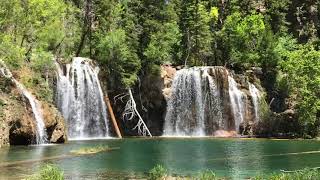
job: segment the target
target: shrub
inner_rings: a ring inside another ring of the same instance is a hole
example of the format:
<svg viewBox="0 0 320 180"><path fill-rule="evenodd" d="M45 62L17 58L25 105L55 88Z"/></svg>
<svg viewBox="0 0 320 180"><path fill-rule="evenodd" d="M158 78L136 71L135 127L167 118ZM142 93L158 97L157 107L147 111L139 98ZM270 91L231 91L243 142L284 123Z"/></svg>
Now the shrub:
<svg viewBox="0 0 320 180"><path fill-rule="evenodd" d="M64 180L64 174L62 170L58 167L56 165L50 164L44 164L37 173L33 175L29 178L26 179L28 180Z"/></svg>
<svg viewBox="0 0 320 180"><path fill-rule="evenodd" d="M161 165L157 165L157 166L150 170L149 173L148 179L151 180L158 180L164 178L166 175L167 177L167 170Z"/></svg>
<svg viewBox="0 0 320 180"><path fill-rule="evenodd" d="M213 180L217 179L216 175L213 171L209 170L204 170L206 171L201 172L197 178L195 179L200 180Z"/></svg>

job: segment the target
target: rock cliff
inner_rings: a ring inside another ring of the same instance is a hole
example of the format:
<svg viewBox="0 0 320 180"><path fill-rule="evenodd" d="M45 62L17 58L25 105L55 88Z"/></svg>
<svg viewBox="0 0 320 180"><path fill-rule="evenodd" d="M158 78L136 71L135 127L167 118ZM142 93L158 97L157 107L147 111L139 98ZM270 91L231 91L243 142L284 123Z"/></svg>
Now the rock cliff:
<svg viewBox="0 0 320 180"><path fill-rule="evenodd" d="M36 137L36 126L33 112L30 103L26 97L24 97L10 78L6 77L2 74L0 74L0 146L15 145L26 145L30 144L35 143ZM53 143L64 143L67 139L65 129L64 120L56 108L52 104L45 102L40 102L45 122L45 128L47 132L48 136L48 142Z"/></svg>

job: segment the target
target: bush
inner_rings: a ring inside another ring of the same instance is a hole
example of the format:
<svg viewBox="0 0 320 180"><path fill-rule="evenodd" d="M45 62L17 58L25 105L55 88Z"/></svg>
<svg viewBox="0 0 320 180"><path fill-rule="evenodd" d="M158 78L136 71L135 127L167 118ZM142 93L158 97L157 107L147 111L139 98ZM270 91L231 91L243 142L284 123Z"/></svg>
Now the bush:
<svg viewBox="0 0 320 180"><path fill-rule="evenodd" d="M289 96L296 111L298 116L299 122L301 126L301 131L302 136L307 137L315 137L319 135L320 119L320 104L319 95L320 73L320 51L318 50L310 44L298 46L295 50L285 53L283 53L285 58L280 64L283 72L287 74L287 81L289 93Z"/></svg>
<svg viewBox="0 0 320 180"><path fill-rule="evenodd" d="M157 165L157 166L150 170L149 173L148 179L151 180L158 180L164 178L166 175L167 177L167 171L163 166L159 165Z"/></svg>
<svg viewBox="0 0 320 180"><path fill-rule="evenodd" d="M214 172L210 170L206 170L202 172L201 172L197 178L195 179L202 180L213 180L217 179L217 178Z"/></svg>
<svg viewBox="0 0 320 180"><path fill-rule="evenodd" d="M26 179L28 180L64 180L64 174L62 170L58 167L56 165L50 164L46 164L41 167L39 172L33 175L29 178Z"/></svg>

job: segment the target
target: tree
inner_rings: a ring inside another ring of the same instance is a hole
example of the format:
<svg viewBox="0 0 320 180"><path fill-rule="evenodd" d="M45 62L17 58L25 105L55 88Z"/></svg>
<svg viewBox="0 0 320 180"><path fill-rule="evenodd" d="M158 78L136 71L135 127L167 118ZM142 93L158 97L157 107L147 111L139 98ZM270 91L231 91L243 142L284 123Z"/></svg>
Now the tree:
<svg viewBox="0 0 320 180"><path fill-rule="evenodd" d="M74 17L75 8L63 0L30 0L26 1L14 0L10 1L0 0L0 59L3 59L10 68L20 72L17 73L27 87L34 87L37 96L42 98L48 101L52 101L53 93L49 86L49 76L54 76L54 71L52 71L54 57L68 57L73 54L74 46L74 42L76 41L77 21L73 21ZM46 91L44 94L42 90Z"/></svg>
<svg viewBox="0 0 320 180"><path fill-rule="evenodd" d="M288 51L283 51L282 55L283 59L280 64L283 71L287 74L286 79L288 83L289 87L289 92L291 99L294 103L293 102L293 106L297 111L298 118L302 128L301 132L305 137L309 136L314 137L319 134L320 120L320 99L319 101L320 93L320 52L314 49L314 47L310 44L305 45L297 45L293 46L294 50Z"/></svg>
<svg viewBox="0 0 320 180"><path fill-rule="evenodd" d="M223 37L225 46L227 46L229 50L229 55L231 63L237 63L253 65L257 65L261 64L261 54L259 51L261 48L267 29L264 22L264 17L260 14L254 14L243 17L240 13L233 13L232 15L228 16L224 26L221 32L221 36Z"/></svg>
<svg viewBox="0 0 320 180"><path fill-rule="evenodd" d="M212 55L212 51L211 46L213 38L210 29L210 23L212 18L216 18L216 15L212 16L213 12L212 10L210 15L211 7L208 11L206 1L190 0L187 1L179 2L178 6L181 6L181 10L179 14L180 20L180 28L182 32L182 54L183 54L182 58L186 64L197 65L203 65L207 63Z"/></svg>
<svg viewBox="0 0 320 180"><path fill-rule="evenodd" d="M164 6L165 10L168 15L168 17L156 31L150 33L150 40L148 44L143 53L149 63L155 64L158 65L168 62L170 63L174 61L175 49L174 50L175 47L180 45L180 40L181 36L178 25L176 21L176 15L174 12L173 8L173 4L170 3ZM170 16L169 13L173 13Z"/></svg>
<svg viewBox="0 0 320 180"><path fill-rule="evenodd" d="M129 121L137 117L138 119L136 126L133 128L138 130L138 133L144 136L152 136L148 128L138 111L136 105L131 89L134 85L138 78L138 73L141 67L141 63L135 50L134 47L130 46L136 44L132 41L136 37L130 37L128 31L133 29L134 26L131 18L123 20L121 16L127 13L128 4L125 2L124 4L118 3L113 3L107 17L102 16L105 11L101 10L96 12L102 12L102 14L95 14L99 17L99 26L94 35L95 42L97 43L95 50L95 55L100 64L105 65L109 70L109 74L113 76L115 80L120 80L122 86L127 89L127 93L122 94L120 99L128 98L123 114L123 119ZM102 1L102 5L111 5L106 1ZM104 26L106 22L110 22L108 26ZM107 20L111 18L111 22Z"/></svg>
<svg viewBox="0 0 320 180"><path fill-rule="evenodd" d="M281 34L287 33L289 23L287 19L286 20L287 13L288 15L289 6L291 2L290 0L284 0L280 1L276 0L266 0L265 5L266 3L266 12L269 17L269 22L272 28L272 31L275 33L283 33Z"/></svg>

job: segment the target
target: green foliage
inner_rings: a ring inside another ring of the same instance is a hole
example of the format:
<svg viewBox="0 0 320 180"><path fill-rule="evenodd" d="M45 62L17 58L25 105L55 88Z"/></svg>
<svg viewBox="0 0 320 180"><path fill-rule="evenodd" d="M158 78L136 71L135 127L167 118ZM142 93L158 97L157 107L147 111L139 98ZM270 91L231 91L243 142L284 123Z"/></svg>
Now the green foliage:
<svg viewBox="0 0 320 180"><path fill-rule="evenodd" d="M222 30L221 34L223 38L226 42L226 44L230 49L230 60L233 62L245 64L256 65L262 64L262 54L260 51L263 47L263 45L267 31L264 21L264 17L260 14L254 14L243 17L241 14L236 12L229 16L228 16L225 24Z"/></svg>
<svg viewBox="0 0 320 180"><path fill-rule="evenodd" d="M216 7L211 7L210 11L209 15L210 13L210 18L215 22L219 21L218 20L219 14L219 9Z"/></svg>
<svg viewBox="0 0 320 180"><path fill-rule="evenodd" d="M54 70L54 58L52 54L48 52L38 49L37 48L33 54L32 52L32 56L31 58L32 60L30 64L32 69L36 72L38 72L44 74Z"/></svg>
<svg viewBox="0 0 320 180"><path fill-rule="evenodd" d="M289 86L290 96L297 103L293 106L298 110L298 117L300 121L301 125L304 129L302 130L305 135L309 135L312 137L319 135L320 117L320 102L319 98L320 92L320 51L315 50L313 46L309 44L297 46L296 50L290 51L284 54L284 59L281 63L282 70L287 74L287 82Z"/></svg>
<svg viewBox="0 0 320 180"><path fill-rule="evenodd" d="M317 169L305 169L303 170L299 170L291 172L277 174L267 175L263 175L252 178L254 180L294 180L292 179L299 180L315 180L320 178L320 171Z"/></svg>
<svg viewBox="0 0 320 180"><path fill-rule="evenodd" d="M159 165L155 166L153 169L152 168L149 172L148 180L159 180L167 176L167 171L163 166Z"/></svg>
<svg viewBox="0 0 320 180"><path fill-rule="evenodd" d="M195 179L200 180L213 180L218 179L216 175L213 171L209 170L204 170L206 171L201 172L197 178Z"/></svg>
<svg viewBox="0 0 320 180"><path fill-rule="evenodd" d="M174 50L173 47L179 45L180 34L177 23L175 22L168 22L163 25L160 29L160 30L154 33L152 33L150 42L148 46L144 52L144 54L148 60L149 63L152 63L160 65L166 62L172 62Z"/></svg>
<svg viewBox="0 0 320 180"><path fill-rule="evenodd" d="M24 55L26 52L25 48L19 46L14 43L9 35L1 35L0 33L0 58L2 58L10 68L14 69L18 69L19 68L23 65L24 61Z"/></svg>
<svg viewBox="0 0 320 180"><path fill-rule="evenodd" d="M132 52L126 40L126 35L124 31L118 28L117 30L110 32L105 36L101 38L99 43L96 48L100 50L99 58L102 62L107 64L108 68L112 69L112 73L119 75L120 79L122 83L125 87L130 87L134 84L137 79L137 74L140 68L140 63L136 54Z"/></svg>
<svg viewBox="0 0 320 180"><path fill-rule="evenodd" d="M35 174L28 178L26 179L29 180L64 180L64 174L62 170L58 167L52 164L45 164L40 168L39 172Z"/></svg>
<svg viewBox="0 0 320 180"><path fill-rule="evenodd" d="M3 17L1 32L5 34L5 36L0 36L0 38L12 43L17 46L25 50L26 59L30 58L33 49L43 49L47 51L56 51L65 42L64 39L71 36L70 32L74 33L75 29L73 29L70 21L68 21L71 17L69 11L73 12L72 7L67 4L62 0L54 0L50 1L44 0L31 0L21 3L17 0L8 1L0 0L1 7L0 12L0 16Z"/></svg>
<svg viewBox="0 0 320 180"><path fill-rule="evenodd" d="M290 0L280 0L282 1L274 0L266 0L266 12L270 18L269 17L269 22L271 26L274 33L278 33L283 34L287 33L288 27L287 27L289 23L287 19L286 18L287 13L289 9L289 4L290 6L291 2Z"/></svg>
<svg viewBox="0 0 320 180"><path fill-rule="evenodd" d="M150 0L125 0L121 1L111 0L90 1L80 0L0 0L0 57L10 68L15 76L40 99L52 102L53 98L52 88L54 73L53 59L60 58L66 63L70 57L77 55L85 56L96 59L102 71L107 73L108 86L115 89L132 87L136 84L138 77L159 72L159 65L166 63L195 66L200 65L220 65L239 68L244 71L253 66L261 66L263 70L264 85L268 92L267 99L271 101L274 92L290 100L289 108L293 107L297 110L302 129L301 134L312 137L318 135L319 117L319 40L320 30L319 11L320 3L316 1L267 0L263 1L241 0L219 1L195 0L172 0L168 1Z"/></svg>
<svg viewBox="0 0 320 180"><path fill-rule="evenodd" d="M50 86L53 82L49 82L50 77L54 76L54 67L53 60L57 57L69 57L72 53L76 39L77 27L77 22L74 18L76 9L63 0L30 0L26 1L14 0L10 1L0 0L0 58L21 78L21 82L41 99L53 102L53 90Z"/></svg>
<svg viewBox="0 0 320 180"><path fill-rule="evenodd" d="M102 7L111 6L112 10L108 13L106 17L102 17L99 19L101 27L95 32L94 37L94 41L96 41L95 52L96 59L102 64L107 66L105 66L111 76L111 77L115 77L116 81L120 81L123 87L130 87L134 85L137 79L141 64L135 49L130 40L125 28L123 28L121 24L122 22L121 16L126 13L126 9L125 9L119 4L108 4L105 0L101 2ZM129 20L124 23L130 23Z"/></svg>
<svg viewBox="0 0 320 180"><path fill-rule="evenodd" d="M181 24L180 27L182 31L182 43L183 45L182 50L183 54L182 58L185 64L192 65L203 65L207 63L212 55L212 49L211 47L213 39L213 34L212 36L211 31L210 24L211 20L216 20L217 14L217 10L214 8L207 9L207 2L203 1L203 2L199 1L189 0L180 4L182 10L180 13L180 20Z"/></svg>

